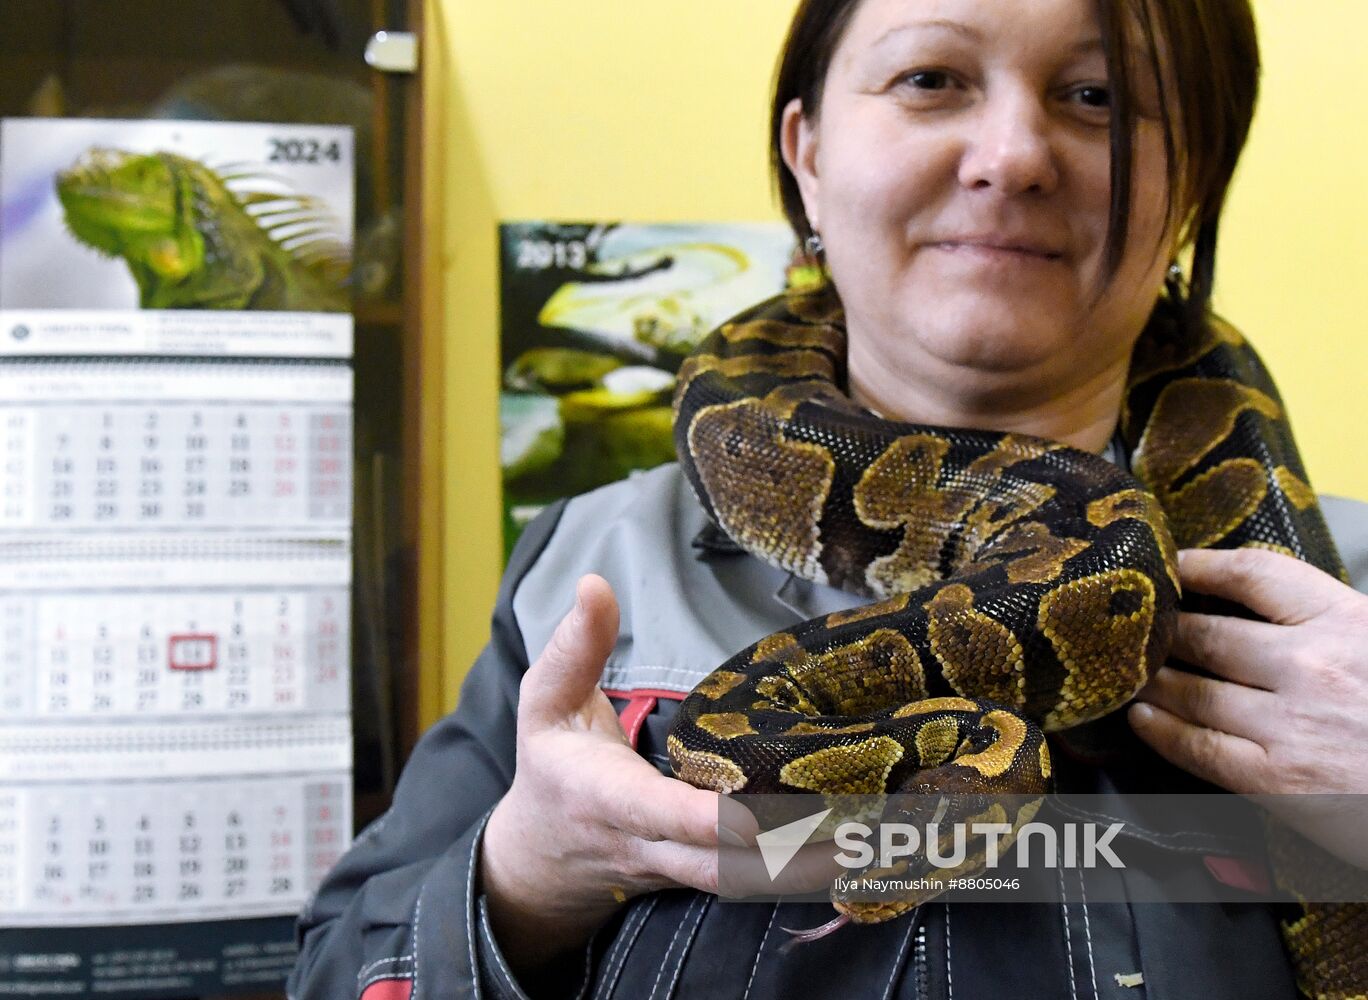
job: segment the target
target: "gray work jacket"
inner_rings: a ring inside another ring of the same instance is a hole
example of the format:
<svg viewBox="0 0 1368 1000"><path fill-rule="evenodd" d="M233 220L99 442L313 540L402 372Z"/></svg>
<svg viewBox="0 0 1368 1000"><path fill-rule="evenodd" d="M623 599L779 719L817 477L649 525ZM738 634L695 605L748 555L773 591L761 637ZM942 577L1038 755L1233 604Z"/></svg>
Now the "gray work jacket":
<svg viewBox="0 0 1368 1000"><path fill-rule="evenodd" d="M516 710L520 679L571 604L577 576L593 570L611 582L621 608L621 631L602 680L639 752L668 773L663 743L678 698L739 648L802 619L860 602L850 595L795 578L717 540L677 465L668 465L549 508L525 531L505 574L493 618L492 638L463 683L458 708L424 735L405 769L391 809L361 834L299 918L300 956L288 988L295 1000L442 1000L523 997L491 933L480 888L478 857L484 821L513 778ZM1264 904L1089 904L1081 884L1064 886L1067 904L924 905L918 918L847 929L781 955L782 927L811 927L831 917L827 903L729 904L693 890L661 891L629 901L557 982L526 984L534 995L607 998L730 997L756 1000L785 997L957 998L1017 997L1229 1000L1297 996L1282 950L1274 912ZM1368 578L1368 505L1325 498L1324 511L1360 590ZM1114 977L1139 973L1143 988L1122 987ZM1196 861L1193 877L1208 877Z"/></svg>

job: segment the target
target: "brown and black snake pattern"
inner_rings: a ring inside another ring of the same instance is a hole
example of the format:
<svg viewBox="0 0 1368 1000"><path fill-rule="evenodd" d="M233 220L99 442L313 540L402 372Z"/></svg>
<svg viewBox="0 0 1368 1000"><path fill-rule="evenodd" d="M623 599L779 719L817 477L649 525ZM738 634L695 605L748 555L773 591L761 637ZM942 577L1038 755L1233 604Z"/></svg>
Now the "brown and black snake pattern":
<svg viewBox="0 0 1368 1000"><path fill-rule="evenodd" d="M1135 477L1097 455L1027 436L914 425L885 420L854 404L844 393L845 328L840 301L830 287L770 299L720 327L683 364L675 397L675 433L681 465L708 514L744 549L803 578L871 597L872 604L801 623L742 650L703 680L683 702L667 742L672 766L682 780L721 792L876 793L931 790L1036 793L1048 789L1051 769L1043 733L1093 720L1125 706L1167 655L1179 602L1175 548L1257 546L1286 552L1342 577L1342 566L1308 484L1278 394L1260 361L1236 331L1214 317L1197 335L1186 334L1175 304L1162 300L1135 349L1120 429ZM1368 906L1312 904L1284 930L1301 987L1310 996L1343 1000L1368 994ZM900 908L842 908L856 923L888 919Z"/></svg>

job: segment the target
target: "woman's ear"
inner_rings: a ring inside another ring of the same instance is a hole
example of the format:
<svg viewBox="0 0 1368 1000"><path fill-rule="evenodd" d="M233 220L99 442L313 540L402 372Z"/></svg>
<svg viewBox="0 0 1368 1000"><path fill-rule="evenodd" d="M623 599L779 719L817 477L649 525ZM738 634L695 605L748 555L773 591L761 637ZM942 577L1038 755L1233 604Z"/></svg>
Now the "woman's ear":
<svg viewBox="0 0 1368 1000"><path fill-rule="evenodd" d="M796 179L810 228L815 232L819 230L819 221L817 212L818 198L818 178L816 166L817 142L817 123L804 114L801 98L793 98L784 108L781 126L781 152L784 163Z"/></svg>

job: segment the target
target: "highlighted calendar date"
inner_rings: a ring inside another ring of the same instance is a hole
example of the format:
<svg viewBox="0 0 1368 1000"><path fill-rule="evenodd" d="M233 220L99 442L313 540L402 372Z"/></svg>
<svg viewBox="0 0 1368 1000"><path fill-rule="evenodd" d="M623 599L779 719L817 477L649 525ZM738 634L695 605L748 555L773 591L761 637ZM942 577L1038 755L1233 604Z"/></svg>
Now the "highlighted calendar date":
<svg viewBox="0 0 1368 1000"><path fill-rule="evenodd" d="M217 635L188 633L170 636L168 643L168 653L167 660L169 669L177 671L202 671L215 669L218 664L217 650L218 640Z"/></svg>

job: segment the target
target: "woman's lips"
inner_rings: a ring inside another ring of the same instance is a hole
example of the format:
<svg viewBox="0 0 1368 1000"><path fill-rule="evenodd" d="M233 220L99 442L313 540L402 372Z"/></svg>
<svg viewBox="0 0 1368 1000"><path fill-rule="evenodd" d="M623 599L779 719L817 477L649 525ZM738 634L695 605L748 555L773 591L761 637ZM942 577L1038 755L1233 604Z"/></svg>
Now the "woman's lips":
<svg viewBox="0 0 1368 1000"><path fill-rule="evenodd" d="M948 240L927 244L930 248L939 250L967 259L989 264L1054 263L1063 260L1063 253L1047 248L1008 242L969 240Z"/></svg>

